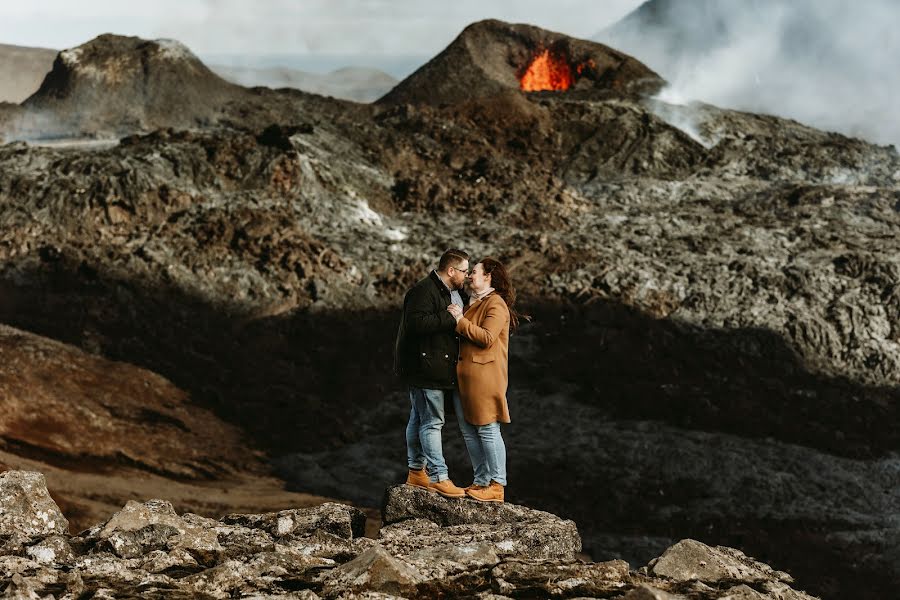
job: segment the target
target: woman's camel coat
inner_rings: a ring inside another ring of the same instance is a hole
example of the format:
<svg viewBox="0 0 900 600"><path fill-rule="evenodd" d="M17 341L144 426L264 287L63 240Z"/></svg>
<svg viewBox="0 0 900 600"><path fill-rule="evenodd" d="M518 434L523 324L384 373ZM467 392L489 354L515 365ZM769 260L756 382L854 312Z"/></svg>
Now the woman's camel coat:
<svg viewBox="0 0 900 600"><path fill-rule="evenodd" d="M506 302L494 292L468 306L463 316L457 323L456 332L461 335L460 346L460 357L457 367L459 391L465 420L472 425L485 425L496 422L509 423L510 419L506 397L508 382L508 354L510 315Z"/></svg>

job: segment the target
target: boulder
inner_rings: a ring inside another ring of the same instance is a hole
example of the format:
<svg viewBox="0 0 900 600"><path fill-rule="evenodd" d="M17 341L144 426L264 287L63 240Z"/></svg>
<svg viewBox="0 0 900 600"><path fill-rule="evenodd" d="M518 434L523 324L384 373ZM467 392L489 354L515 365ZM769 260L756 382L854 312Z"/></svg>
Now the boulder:
<svg viewBox="0 0 900 600"><path fill-rule="evenodd" d="M32 584L17 573L12 578L4 593L3 598L6 600L40 600L40 596L36 593Z"/></svg>
<svg viewBox="0 0 900 600"><path fill-rule="evenodd" d="M625 592L629 586L629 564L619 560L599 563L585 563L570 561L538 560L526 560L516 559L507 561L495 567L491 573L494 589L500 593L510 595L517 595L525 590L538 592L549 597L572 597L577 596L608 597L618 592Z"/></svg>
<svg viewBox="0 0 900 600"><path fill-rule="evenodd" d="M0 537L19 535L30 538L39 538L68 532L68 522L48 492L44 475L36 472L16 471L6 471L0 475Z"/></svg>
<svg viewBox="0 0 900 600"><path fill-rule="evenodd" d="M187 577L179 582L179 587L194 594L210 596L216 598L229 598L257 593L283 591L286 586L305 588L311 587L317 569L331 567L335 564L331 560L314 557L287 557L274 553L264 552L249 558L245 561L231 560L226 561L217 566Z"/></svg>
<svg viewBox="0 0 900 600"><path fill-rule="evenodd" d="M70 565L75 561L76 555L67 537L62 535L54 535L48 537L33 545L25 549L25 554L37 562L46 565Z"/></svg>
<svg viewBox="0 0 900 600"><path fill-rule="evenodd" d="M326 532L348 540L363 536L365 531L365 514L357 508L342 504L329 502L315 507L286 510L274 513L252 515L234 514L225 516L221 521L226 524L240 525L251 528L264 530L276 538L296 538L310 535L318 531Z"/></svg>
<svg viewBox="0 0 900 600"><path fill-rule="evenodd" d="M468 499L450 499L412 486L400 485L387 489L382 513L384 526L379 533L379 541L392 552L401 555L408 555L427 548L442 547L449 544L471 547L487 544L497 556L514 556L536 558L573 558L581 549L581 542L575 523L545 512L510 503L481 503Z"/></svg>
<svg viewBox="0 0 900 600"><path fill-rule="evenodd" d="M114 515L104 524L88 530L85 534L85 541L100 550L108 550L120 558L138 558L154 550L185 549L201 564L213 565L221 558L224 552L220 544L215 530L191 524L178 515L170 503L162 500L151 500L144 503L129 501L123 509Z"/></svg>
<svg viewBox="0 0 900 600"><path fill-rule="evenodd" d="M668 548L660 557L648 565L650 573L678 581L700 580L705 582L727 580L741 581L750 583L761 580L788 583L794 582L791 576L753 559L735 549L721 546L711 547L693 539L685 539Z"/></svg>
<svg viewBox="0 0 900 600"><path fill-rule="evenodd" d="M416 586L424 581L422 575L411 565L393 556L382 546L374 546L353 560L335 569L324 580L324 592L326 596L334 596L344 591L360 591L364 590L404 595L415 593Z"/></svg>

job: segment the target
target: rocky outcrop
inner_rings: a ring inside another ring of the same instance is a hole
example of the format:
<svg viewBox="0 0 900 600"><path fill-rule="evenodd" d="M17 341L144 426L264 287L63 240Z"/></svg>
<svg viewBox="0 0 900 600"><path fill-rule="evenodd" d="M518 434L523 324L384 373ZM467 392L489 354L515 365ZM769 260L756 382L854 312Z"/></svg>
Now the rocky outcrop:
<svg viewBox="0 0 900 600"><path fill-rule="evenodd" d="M383 504L383 526L378 537L389 550L405 555L419 553L428 548L448 545L456 547L460 552L485 553L501 556L572 559L581 551L581 541L574 523L544 512L512 504L477 504L466 499L447 499L411 486L401 485L388 489Z"/></svg>
<svg viewBox="0 0 900 600"><path fill-rule="evenodd" d="M679 542L665 551L660 557L650 563L649 570L651 574L679 581L689 581L696 580L708 583L724 580L756 581L763 580L791 583L793 579L785 573L775 571L769 566L748 558L742 553L733 549L721 547L711 548L695 540L686 539Z"/></svg>
<svg viewBox="0 0 900 600"><path fill-rule="evenodd" d="M466 499L448 500L426 491L398 486L386 492L384 512L404 520L388 524L375 539L360 537L360 513L354 508L335 504L263 514L232 515L216 521L188 513L179 516L166 501L131 502L105 522L71 538L51 528L31 532L27 549L0 547L0 590L9 598L57 597L68 598L171 597L231 598L240 597L330 598L501 597L545 596L561 598L592 597L632 599L682 597L668 594L688 594L696 600L735 598L809 600L813 598L790 587L790 577L729 548L712 548L689 539L677 544L647 568L632 572L624 561L596 563L578 561L571 555L579 537L573 523L515 504L490 508ZM6 472L0 481L3 490L12 485L25 485L36 499L48 496L38 473ZM481 541L495 534L491 518L522 520L498 542ZM4 510L5 522L27 526L32 513L22 504ZM558 527L564 526L570 545L536 555L531 551L544 541L559 540ZM417 521L430 523L435 530L407 528L403 547L393 543L399 526Z"/></svg>
<svg viewBox="0 0 900 600"><path fill-rule="evenodd" d="M48 537L54 535L67 533L68 522L50 496L43 475L39 473L17 472L6 471L0 474L0 537L8 539L13 538L26 539Z"/></svg>

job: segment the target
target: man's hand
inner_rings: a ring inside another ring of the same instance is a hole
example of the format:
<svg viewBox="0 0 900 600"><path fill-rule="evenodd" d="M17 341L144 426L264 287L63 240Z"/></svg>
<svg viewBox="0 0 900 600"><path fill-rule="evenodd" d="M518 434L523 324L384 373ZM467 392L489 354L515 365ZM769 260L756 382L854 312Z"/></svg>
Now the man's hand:
<svg viewBox="0 0 900 600"><path fill-rule="evenodd" d="M447 309L458 323L461 318L462 318L463 314L462 308L455 304L451 303L447 308Z"/></svg>

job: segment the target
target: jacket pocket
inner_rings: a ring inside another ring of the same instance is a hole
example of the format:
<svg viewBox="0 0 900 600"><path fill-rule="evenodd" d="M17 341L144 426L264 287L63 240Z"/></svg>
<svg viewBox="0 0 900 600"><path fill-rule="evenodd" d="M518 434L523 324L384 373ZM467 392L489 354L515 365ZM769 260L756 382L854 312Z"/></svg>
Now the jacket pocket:
<svg viewBox="0 0 900 600"><path fill-rule="evenodd" d="M421 374L430 379L437 381L450 380L449 360L442 354L421 352L419 362Z"/></svg>
<svg viewBox="0 0 900 600"><path fill-rule="evenodd" d="M483 353L479 354L472 354L472 361L476 363L482 364L486 364L495 361L495 353Z"/></svg>

